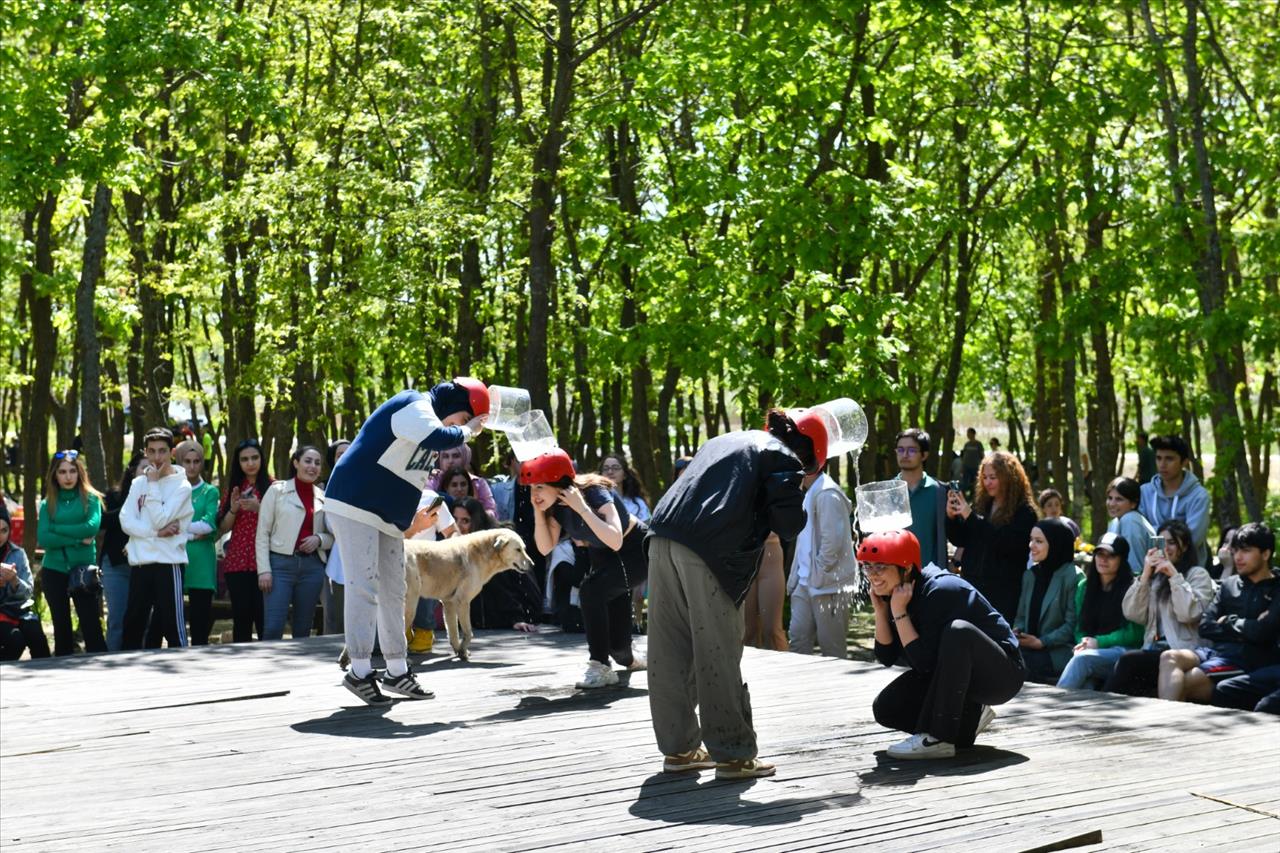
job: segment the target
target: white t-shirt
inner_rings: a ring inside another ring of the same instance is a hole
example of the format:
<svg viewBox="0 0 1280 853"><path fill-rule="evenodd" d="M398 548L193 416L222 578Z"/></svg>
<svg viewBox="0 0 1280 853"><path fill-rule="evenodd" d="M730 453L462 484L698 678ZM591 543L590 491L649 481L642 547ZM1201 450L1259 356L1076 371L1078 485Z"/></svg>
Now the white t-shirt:
<svg viewBox="0 0 1280 853"><path fill-rule="evenodd" d="M431 527L416 534L412 539L419 540L435 541L444 537L445 532L456 523L446 503L442 503L437 514L435 524ZM423 492L417 507L418 512L427 507L439 496L437 492L427 487Z"/></svg>

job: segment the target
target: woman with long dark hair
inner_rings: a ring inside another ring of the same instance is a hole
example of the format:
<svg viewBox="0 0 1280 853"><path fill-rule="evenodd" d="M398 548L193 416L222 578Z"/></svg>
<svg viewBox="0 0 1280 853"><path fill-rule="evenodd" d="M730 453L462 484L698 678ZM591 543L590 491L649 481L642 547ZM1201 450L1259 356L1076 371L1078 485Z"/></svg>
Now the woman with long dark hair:
<svg viewBox="0 0 1280 853"><path fill-rule="evenodd" d="M643 488L638 477L630 467L624 455L620 452L607 454L601 460L598 472L601 476L611 481L613 491L621 497L622 501L631 517L645 523L649 521L651 513ZM632 616L635 629L639 631L644 624L644 611L646 584L640 583L633 586L632 593Z"/></svg>
<svg viewBox="0 0 1280 853"><path fill-rule="evenodd" d="M257 439L249 438L240 442L231 455L229 472L218 514L220 534L231 533L224 548L224 574L232 608L233 642L244 642L263 637L264 601L259 585L256 552L256 531L261 501L272 482L266 471L262 447Z"/></svg>
<svg viewBox="0 0 1280 853"><path fill-rule="evenodd" d="M302 445L291 456L292 478L274 481L263 498L256 530L255 546L259 587L265 596L263 639L282 639L286 620L290 623L293 638L309 636L325 576L325 554L334 542L325 522L323 489L315 484L321 472L321 452L312 445Z"/></svg>
<svg viewBox="0 0 1280 853"><path fill-rule="evenodd" d="M1122 654L1104 688L1108 692L1150 697L1156 697L1161 652L1170 649L1194 649L1204 645L1199 632L1200 618L1213 601L1215 591L1213 581L1206 569L1195 564L1197 555L1190 527L1180 519L1168 519L1158 527L1157 534L1165 538L1165 549L1148 549L1142 573L1126 592L1122 605L1126 617L1145 626L1142 649Z"/></svg>
<svg viewBox="0 0 1280 853"><path fill-rule="evenodd" d="M1031 488L1026 474L1016 457L1004 450L987 454L980 466L977 481L977 496L972 508L960 491L948 490L946 533L948 540L963 551L960 562L962 576L980 592L1010 624L1014 621L1021 589L1022 576L1027 566L1027 546L1031 531L1038 519Z"/></svg>
<svg viewBox="0 0 1280 853"><path fill-rule="evenodd" d="M1134 579L1128 568L1127 559L1130 547L1127 541L1117 533L1107 532L1100 538L1085 569L1085 577L1077 592L1077 625L1073 655L1060 676L1056 686L1070 689L1093 688L1111 675L1120 656L1140 646L1143 638L1143 626L1126 618L1123 611L1123 599Z"/></svg>
<svg viewBox="0 0 1280 853"><path fill-rule="evenodd" d="M584 677L576 684L579 689L594 689L618 683L617 673L609 666L610 657L626 670L645 669L645 660L634 653L631 640L631 588L648 576L642 543L648 528L641 522L632 518L607 479L595 474L577 475L566 451L556 448L521 464L520 483L531 487L531 500L535 513L534 543L543 555L549 555L563 536L587 547L591 566L578 588L590 659Z"/></svg>
<svg viewBox="0 0 1280 853"><path fill-rule="evenodd" d="M535 621L541 615L543 598L536 580L527 572L501 572L493 576L471 603L471 623L473 628L513 630L528 632L536 631ZM465 498L454 506L452 512L458 535L463 535L501 527L475 498Z"/></svg>
<svg viewBox="0 0 1280 853"><path fill-rule="evenodd" d="M71 607L74 602L86 652L107 651L100 618L102 592L100 578L89 569L94 568L97 554L96 539L101 525L102 503L101 494L90 482L83 460L76 450L62 450L53 455L45 481L45 496L40 503L36 542L45 550L41 572L43 591L53 623L55 656L65 656L76 652L71 619ZM70 583L86 577L89 582L73 588Z"/></svg>

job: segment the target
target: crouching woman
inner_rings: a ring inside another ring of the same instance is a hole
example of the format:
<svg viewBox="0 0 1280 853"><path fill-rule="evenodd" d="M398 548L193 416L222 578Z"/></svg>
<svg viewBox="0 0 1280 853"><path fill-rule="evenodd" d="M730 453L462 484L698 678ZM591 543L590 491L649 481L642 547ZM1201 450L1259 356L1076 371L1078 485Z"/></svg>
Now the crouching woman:
<svg viewBox="0 0 1280 853"><path fill-rule="evenodd" d="M1018 643L1008 623L976 589L958 576L932 566L922 570L918 540L908 531L890 531L868 535L859 546L858 557L870 582L875 618L875 656L886 667L902 662L911 668L881 691L873 706L874 719L885 727L906 732L912 736L887 748L888 756L900 759L953 758L957 747L969 747L996 716L991 706L1006 703L1019 692L1027 675Z"/></svg>

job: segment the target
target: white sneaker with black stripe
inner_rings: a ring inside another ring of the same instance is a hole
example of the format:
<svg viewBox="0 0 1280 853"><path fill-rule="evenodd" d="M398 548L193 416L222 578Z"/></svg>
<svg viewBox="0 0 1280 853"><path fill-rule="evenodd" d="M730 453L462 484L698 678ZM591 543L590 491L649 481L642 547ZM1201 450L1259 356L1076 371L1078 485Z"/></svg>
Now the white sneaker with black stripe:
<svg viewBox="0 0 1280 853"><path fill-rule="evenodd" d="M373 672L362 678L356 677L352 671L348 671L343 678L343 686L368 705L374 707L387 707L393 704L393 700L382 694L378 687L377 678Z"/></svg>
<svg viewBox="0 0 1280 853"><path fill-rule="evenodd" d="M398 676L384 675L381 679L381 687L389 693L409 699L422 700L434 698L435 694L431 691L421 686L410 669L402 675Z"/></svg>

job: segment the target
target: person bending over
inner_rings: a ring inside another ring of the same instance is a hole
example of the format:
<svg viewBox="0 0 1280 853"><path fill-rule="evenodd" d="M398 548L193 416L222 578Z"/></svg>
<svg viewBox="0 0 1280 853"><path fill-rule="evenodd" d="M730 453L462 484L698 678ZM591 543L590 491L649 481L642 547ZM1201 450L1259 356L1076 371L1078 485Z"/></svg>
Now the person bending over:
<svg viewBox="0 0 1280 853"><path fill-rule="evenodd" d="M951 758L959 747L970 747L996 716L992 706L1008 702L1021 690L1027 675L1018 641L1008 623L984 596L962 578L932 566L922 569L918 540L906 530L870 534L861 543L857 554L871 585L875 622L874 656L886 667L902 663L910 669L891 683L874 699L873 714L880 726L910 733L910 737L887 748L888 756L899 759Z"/></svg>
<svg viewBox="0 0 1280 853"><path fill-rule="evenodd" d="M770 410L766 430L727 433L708 441L655 507L648 544L650 583L649 650L649 698L656 741L663 753L665 773L716 768L717 778L734 779L771 776L775 766L759 761L749 695L741 675L744 623L741 606L756 574L769 532L786 539L797 537L805 523L801 482L804 472L815 473L827 454L828 438L817 412Z"/></svg>
<svg viewBox="0 0 1280 853"><path fill-rule="evenodd" d="M403 391L381 405L367 418L352 444L333 469L326 494L325 511L338 548L344 572L344 626L351 667L342 684L368 705L384 707L393 701L378 688L409 699L429 699L435 695L421 686L408 668L404 615L405 593L404 540L439 451L463 444L481 430L490 405L487 387L475 379L461 378L438 384L425 394L415 390ZM387 669L385 677L376 678L371 664L375 635L379 638Z"/></svg>

